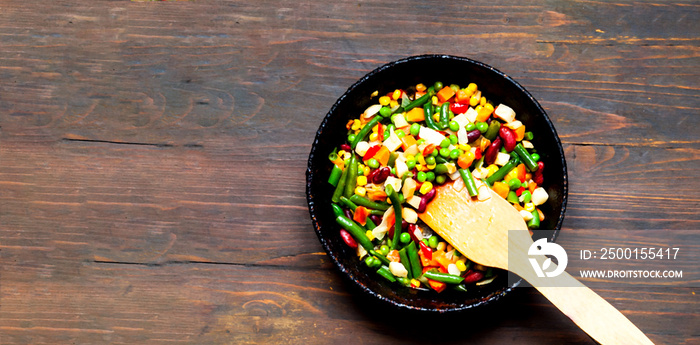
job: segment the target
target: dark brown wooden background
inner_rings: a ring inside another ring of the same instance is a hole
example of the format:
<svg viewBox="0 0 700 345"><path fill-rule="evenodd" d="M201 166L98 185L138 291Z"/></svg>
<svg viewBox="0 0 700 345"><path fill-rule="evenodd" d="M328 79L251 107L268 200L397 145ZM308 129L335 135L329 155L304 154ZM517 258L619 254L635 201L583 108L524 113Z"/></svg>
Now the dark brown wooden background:
<svg viewBox="0 0 700 345"><path fill-rule="evenodd" d="M493 308L474 314L435 318L391 313L358 297L329 262L311 227L304 194L306 161L316 129L333 102L359 77L388 61L420 53L448 53L483 61L514 77L544 105L564 142L570 181L569 204L560 243L573 246L576 229L602 229L601 235L623 229L698 229L700 225L699 139L700 5L697 1L426 1L215 1L173 2L1 0L0 9L0 344L260 344L521 343L535 344L590 343L589 338L535 291L521 289ZM700 344L698 288L670 287L642 289L596 289L657 342L671 344Z"/></svg>

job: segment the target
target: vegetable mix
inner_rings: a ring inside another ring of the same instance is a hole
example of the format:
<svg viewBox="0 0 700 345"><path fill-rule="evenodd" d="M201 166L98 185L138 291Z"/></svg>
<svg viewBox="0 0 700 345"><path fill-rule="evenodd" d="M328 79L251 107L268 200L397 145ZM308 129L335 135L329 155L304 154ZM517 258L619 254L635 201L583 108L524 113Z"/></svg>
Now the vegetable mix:
<svg viewBox="0 0 700 345"><path fill-rule="evenodd" d="M373 102L359 117L347 123L347 141L328 155L333 165L328 181L335 189L332 198L332 207L342 240L355 251L365 265L389 281L418 289L430 289L441 292L448 287L465 292L470 287L488 284L495 279L495 270L471 262L418 219L437 192L434 186L447 183L479 200L491 198L490 189L511 203L520 213L530 229L537 229L544 216L538 207L547 201L548 195L542 187L544 166L531 142L533 135L516 117L516 112L505 104L493 105L473 82L463 88L456 84L444 85L438 81L431 85L417 84L382 95L376 92L370 96Z"/></svg>

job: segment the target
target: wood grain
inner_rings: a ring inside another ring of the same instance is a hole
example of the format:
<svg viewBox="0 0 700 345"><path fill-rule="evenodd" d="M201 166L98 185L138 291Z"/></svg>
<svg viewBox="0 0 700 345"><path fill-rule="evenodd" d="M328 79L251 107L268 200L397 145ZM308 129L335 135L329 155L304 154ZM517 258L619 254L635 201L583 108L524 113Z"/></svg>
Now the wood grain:
<svg viewBox="0 0 700 345"><path fill-rule="evenodd" d="M335 100L360 76L387 62L414 54L447 53L483 61L514 77L538 99L552 119L563 142L569 170L570 194L563 234L580 229L697 229L700 221L698 114L700 99L698 90L700 13L697 2L605 1L483 1L430 5L424 2L218 1L137 2L112 0L72 1L1 0L0 11L0 344L187 343L191 344L398 343L590 343L590 339L535 292L521 289L490 310L435 319L385 310L358 296L328 261L312 229L304 196L306 161L318 124ZM699 344L697 288L595 289L659 344ZM602 239L576 238L575 246L598 245ZM419 325L463 332L427 332Z"/></svg>

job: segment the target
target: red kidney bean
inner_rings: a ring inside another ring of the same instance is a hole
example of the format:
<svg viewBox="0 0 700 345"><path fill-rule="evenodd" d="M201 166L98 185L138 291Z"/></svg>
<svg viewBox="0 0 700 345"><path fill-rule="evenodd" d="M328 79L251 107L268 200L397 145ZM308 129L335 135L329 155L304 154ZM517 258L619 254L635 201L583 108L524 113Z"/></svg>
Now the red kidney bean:
<svg viewBox="0 0 700 345"><path fill-rule="evenodd" d="M375 184L379 184L384 183L387 178L390 174L392 170L388 167L383 167L378 169L377 170L377 171L373 177L373 181Z"/></svg>
<svg viewBox="0 0 700 345"><path fill-rule="evenodd" d="M501 126L499 130L499 135L503 140L503 145L507 152L511 152L515 147L517 143L516 140L516 136L514 132L509 128L505 126Z"/></svg>
<svg viewBox="0 0 700 345"><path fill-rule="evenodd" d="M417 210L418 213L422 213L425 212L426 207L428 202L426 197L420 197L420 202L419 206Z"/></svg>
<svg viewBox="0 0 700 345"><path fill-rule="evenodd" d="M368 175L367 176L367 180L371 182L373 182L374 181L374 177L378 171L380 169L372 169Z"/></svg>
<svg viewBox="0 0 700 345"><path fill-rule="evenodd" d="M409 223L407 221L403 220L402 221L401 223L402 231L406 231L406 230L408 227Z"/></svg>
<svg viewBox="0 0 700 345"><path fill-rule="evenodd" d="M381 223L382 219L382 217L377 215L370 215L369 218L376 224L374 225L379 225Z"/></svg>
<svg viewBox="0 0 700 345"><path fill-rule="evenodd" d="M541 161L537 161L538 169L533 173L532 178L533 180L538 186L543 184L543 175L544 163Z"/></svg>
<svg viewBox="0 0 700 345"><path fill-rule="evenodd" d="M494 140L489 146L484 155L484 163L488 165L493 164L502 145L502 141L500 137L498 137L494 139Z"/></svg>
<svg viewBox="0 0 700 345"><path fill-rule="evenodd" d="M436 191L435 188L434 188L429 191L429 192L425 194L423 198L426 199L428 200L426 201L431 201L434 197L436 195Z"/></svg>
<svg viewBox="0 0 700 345"><path fill-rule="evenodd" d="M468 284L477 282L483 279L484 275L482 272L478 271L472 271L466 275L464 279L464 283Z"/></svg>
<svg viewBox="0 0 700 345"><path fill-rule="evenodd" d="M408 231L407 231L411 237L412 240L416 242L419 242L414 233L415 233L416 229L416 225L414 224L409 224L408 227Z"/></svg>
<svg viewBox="0 0 700 345"><path fill-rule="evenodd" d="M345 229L341 229L340 231L340 235L344 242L350 247L354 249L355 249L359 246L358 245L354 238Z"/></svg>
<svg viewBox="0 0 700 345"><path fill-rule="evenodd" d="M493 119L493 117L489 116L486 120L485 122L489 125L490 125Z"/></svg>
<svg viewBox="0 0 700 345"><path fill-rule="evenodd" d="M350 210L348 209L343 209L344 215L349 219L353 219L353 216Z"/></svg>
<svg viewBox="0 0 700 345"><path fill-rule="evenodd" d="M351 151L351 149L350 145L349 145L345 143L341 145L340 148L345 151Z"/></svg>
<svg viewBox="0 0 700 345"><path fill-rule="evenodd" d="M467 132L467 135L468 143L471 143L475 141L481 136L481 132L477 129Z"/></svg>

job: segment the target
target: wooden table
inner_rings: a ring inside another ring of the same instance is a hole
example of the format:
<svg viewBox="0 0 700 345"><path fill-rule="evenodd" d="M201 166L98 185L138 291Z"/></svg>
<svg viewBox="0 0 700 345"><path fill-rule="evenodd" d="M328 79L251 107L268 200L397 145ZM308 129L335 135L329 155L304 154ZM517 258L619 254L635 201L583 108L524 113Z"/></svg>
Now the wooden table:
<svg viewBox="0 0 700 345"><path fill-rule="evenodd" d="M389 1L172 1L166 2L1 0L0 9L0 344L294 344L513 343L534 344L591 343L588 337L535 291L521 288L493 307L470 315L429 318L390 312L361 301L328 259L313 230L306 205L304 173L310 147L321 119L346 88L367 72L387 62L411 55L443 52L487 62L515 78L537 98L551 117L565 146L570 182L569 203L560 242L566 248L577 229L698 229L700 220L699 123L700 11L697 1L656 2L636 1L479 1L461 2ZM700 345L698 288L670 287L649 289L596 289L658 343Z"/></svg>

